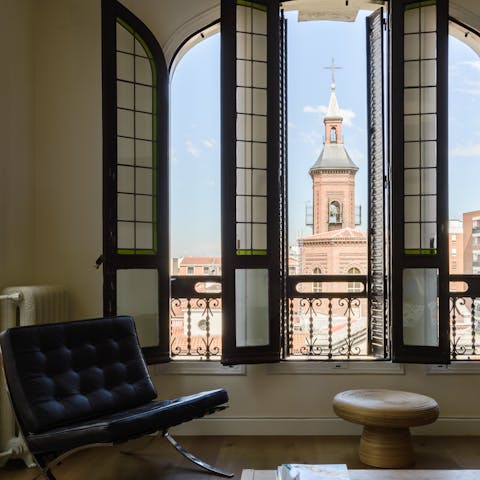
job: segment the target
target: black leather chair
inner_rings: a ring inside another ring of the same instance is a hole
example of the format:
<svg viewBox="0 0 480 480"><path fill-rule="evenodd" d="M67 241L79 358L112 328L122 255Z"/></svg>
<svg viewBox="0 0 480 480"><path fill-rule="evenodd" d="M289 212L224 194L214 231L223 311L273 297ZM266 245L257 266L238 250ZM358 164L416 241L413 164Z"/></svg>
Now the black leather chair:
<svg viewBox="0 0 480 480"><path fill-rule="evenodd" d="M125 316L13 328L0 333L0 342L8 388L19 426L30 450L46 479L56 480L50 468L74 450L94 444L115 444L158 431L181 453L201 467L215 474L229 477L233 476L201 461L182 448L168 433L170 427L226 408L227 392L222 389L207 391L175 399L159 400L147 370L139 344L133 319Z"/></svg>

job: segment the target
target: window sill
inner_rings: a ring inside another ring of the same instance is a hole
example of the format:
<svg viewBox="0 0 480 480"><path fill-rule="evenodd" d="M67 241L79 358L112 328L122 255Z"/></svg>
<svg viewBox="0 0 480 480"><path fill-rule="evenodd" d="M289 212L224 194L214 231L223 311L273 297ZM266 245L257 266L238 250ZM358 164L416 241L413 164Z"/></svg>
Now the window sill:
<svg viewBox="0 0 480 480"><path fill-rule="evenodd" d="M392 375L397 374L401 375L405 373L403 365L386 361L338 361L326 362L292 361L287 361L277 364L269 364L266 371L269 374L283 374L287 375L304 374L337 374L358 375L381 374Z"/></svg>
<svg viewBox="0 0 480 480"><path fill-rule="evenodd" d="M424 372L428 375L460 374L466 375L473 374L480 374L480 362L472 361L456 361L448 365L427 365Z"/></svg>
<svg viewBox="0 0 480 480"><path fill-rule="evenodd" d="M246 375L246 365L224 366L218 361L186 361L178 360L167 363L154 365L152 368L154 375Z"/></svg>

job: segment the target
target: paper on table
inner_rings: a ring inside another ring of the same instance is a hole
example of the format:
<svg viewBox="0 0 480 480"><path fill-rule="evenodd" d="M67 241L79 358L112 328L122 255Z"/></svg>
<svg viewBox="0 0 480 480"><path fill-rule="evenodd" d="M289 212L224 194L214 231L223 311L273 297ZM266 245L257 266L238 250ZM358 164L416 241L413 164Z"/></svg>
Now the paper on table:
<svg viewBox="0 0 480 480"><path fill-rule="evenodd" d="M277 468L277 480L349 480L349 475L347 467L345 464L283 464Z"/></svg>

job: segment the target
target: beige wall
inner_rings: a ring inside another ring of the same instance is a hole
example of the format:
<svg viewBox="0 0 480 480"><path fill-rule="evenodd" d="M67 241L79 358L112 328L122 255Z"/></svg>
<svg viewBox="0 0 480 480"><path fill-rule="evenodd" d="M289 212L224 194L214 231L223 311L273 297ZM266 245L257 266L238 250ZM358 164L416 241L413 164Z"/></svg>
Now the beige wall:
<svg viewBox="0 0 480 480"><path fill-rule="evenodd" d="M5 66L0 77L0 160L2 164L0 175L0 282L1 286L31 282L64 284L70 292L72 318L100 315L102 310L102 273L92 267L101 250L102 242L101 186L102 182L100 0L48 0L36 1L0 0L1 13L0 20L0 54ZM232 408L210 419L194 422L182 428L184 432L199 432L225 434L300 433L311 434L357 432L355 428L335 418L331 408L331 398L338 391L359 387L384 387L411 390L431 395L439 401L442 419L436 423L443 433L480 432L480 380L478 375L426 375L424 366L407 366L404 373L387 375L296 374L278 375L261 365L248 367L245 375L156 375L155 380L161 396L177 395L222 386L229 390ZM214 0L182 0L168 1L126 0L158 36L162 45L167 44L178 29L194 26L193 18L215 7ZM476 2L468 1L469 8L479 10ZM283 365L274 369L277 373L290 366Z"/></svg>

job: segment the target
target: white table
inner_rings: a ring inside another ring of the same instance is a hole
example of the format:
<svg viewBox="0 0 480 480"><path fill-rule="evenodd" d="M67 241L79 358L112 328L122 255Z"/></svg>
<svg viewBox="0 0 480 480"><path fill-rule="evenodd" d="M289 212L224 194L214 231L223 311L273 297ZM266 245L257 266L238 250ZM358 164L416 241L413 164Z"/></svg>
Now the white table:
<svg viewBox="0 0 480 480"><path fill-rule="evenodd" d="M349 472L351 480L480 480L480 470L427 470L403 469L399 470L371 469L362 470L358 469L351 469ZM275 470L260 470L246 469L242 471L241 480L275 480Z"/></svg>

